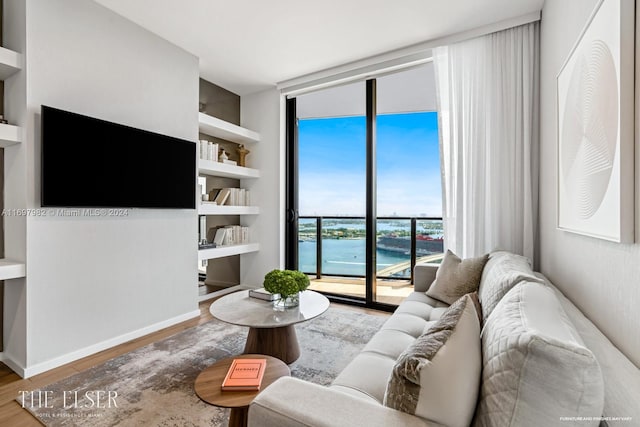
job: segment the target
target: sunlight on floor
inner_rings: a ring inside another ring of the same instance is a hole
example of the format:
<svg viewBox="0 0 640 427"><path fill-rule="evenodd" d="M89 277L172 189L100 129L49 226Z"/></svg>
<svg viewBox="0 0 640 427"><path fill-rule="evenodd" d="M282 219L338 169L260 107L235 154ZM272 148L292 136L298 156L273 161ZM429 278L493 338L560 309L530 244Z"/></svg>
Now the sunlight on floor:
<svg viewBox="0 0 640 427"><path fill-rule="evenodd" d="M336 277L329 277L325 276L320 279L312 279L309 289L314 290L364 298L365 294L365 279ZM409 280L390 280L378 279L377 284L377 301L390 304L399 304L413 291L413 287Z"/></svg>

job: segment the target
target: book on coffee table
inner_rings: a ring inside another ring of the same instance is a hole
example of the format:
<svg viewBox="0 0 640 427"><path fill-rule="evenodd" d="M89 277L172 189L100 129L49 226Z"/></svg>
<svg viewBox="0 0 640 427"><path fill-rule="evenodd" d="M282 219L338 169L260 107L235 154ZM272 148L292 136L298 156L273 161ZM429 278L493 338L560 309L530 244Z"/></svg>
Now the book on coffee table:
<svg viewBox="0 0 640 427"><path fill-rule="evenodd" d="M268 301L273 301L280 298L279 294L274 294L270 293L263 288L259 288L257 289L250 289L249 292L249 296L253 298L256 298Z"/></svg>
<svg viewBox="0 0 640 427"><path fill-rule="evenodd" d="M266 359L234 359L222 383L221 389L224 391L259 391L266 367Z"/></svg>

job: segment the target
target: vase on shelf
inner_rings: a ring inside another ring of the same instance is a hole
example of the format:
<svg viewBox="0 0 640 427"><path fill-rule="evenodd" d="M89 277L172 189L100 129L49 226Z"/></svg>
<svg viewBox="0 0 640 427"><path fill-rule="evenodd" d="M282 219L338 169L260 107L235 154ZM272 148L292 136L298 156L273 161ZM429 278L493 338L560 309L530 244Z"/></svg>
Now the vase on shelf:
<svg viewBox="0 0 640 427"><path fill-rule="evenodd" d="M277 299L273 301L273 307L278 310L292 308L299 306L299 293L295 293L297 294L290 295L286 297Z"/></svg>
<svg viewBox="0 0 640 427"><path fill-rule="evenodd" d="M218 161L221 163L224 163L225 160L228 160L228 156L224 148L220 152Z"/></svg>

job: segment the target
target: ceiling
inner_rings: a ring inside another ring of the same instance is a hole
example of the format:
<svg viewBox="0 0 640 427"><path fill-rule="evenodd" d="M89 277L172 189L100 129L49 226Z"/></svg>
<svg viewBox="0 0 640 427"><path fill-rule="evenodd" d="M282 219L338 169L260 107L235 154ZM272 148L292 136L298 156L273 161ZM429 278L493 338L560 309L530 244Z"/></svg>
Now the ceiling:
<svg viewBox="0 0 640 427"><path fill-rule="evenodd" d="M96 0L97 2L199 57L201 77L236 93L243 95L272 87L278 82L419 43L541 10L544 0L351 0L184 0Z"/></svg>

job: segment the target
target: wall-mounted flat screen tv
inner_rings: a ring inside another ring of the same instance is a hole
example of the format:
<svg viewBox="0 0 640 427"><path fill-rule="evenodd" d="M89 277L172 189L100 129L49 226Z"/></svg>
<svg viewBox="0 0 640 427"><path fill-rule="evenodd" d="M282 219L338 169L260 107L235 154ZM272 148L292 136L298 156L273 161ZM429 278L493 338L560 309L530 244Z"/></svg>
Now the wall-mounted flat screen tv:
<svg viewBox="0 0 640 427"><path fill-rule="evenodd" d="M43 207L112 207L195 209L196 165L196 143L130 127L42 105L41 113L42 156L41 185L41 203Z"/></svg>

